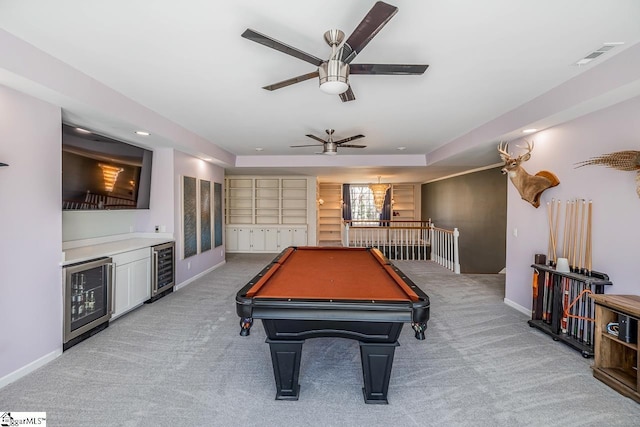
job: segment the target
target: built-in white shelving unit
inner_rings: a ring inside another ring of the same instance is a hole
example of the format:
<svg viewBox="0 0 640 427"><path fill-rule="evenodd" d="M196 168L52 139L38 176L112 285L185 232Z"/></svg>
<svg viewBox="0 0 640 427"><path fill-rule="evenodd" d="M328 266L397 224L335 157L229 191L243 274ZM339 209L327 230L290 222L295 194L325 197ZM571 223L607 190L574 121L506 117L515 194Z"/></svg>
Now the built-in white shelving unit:
<svg viewBox="0 0 640 427"><path fill-rule="evenodd" d="M307 245L309 241L315 242L316 217L315 202L315 178L300 177L240 176L231 176L226 178L225 228L226 251L231 252L278 252L291 245Z"/></svg>

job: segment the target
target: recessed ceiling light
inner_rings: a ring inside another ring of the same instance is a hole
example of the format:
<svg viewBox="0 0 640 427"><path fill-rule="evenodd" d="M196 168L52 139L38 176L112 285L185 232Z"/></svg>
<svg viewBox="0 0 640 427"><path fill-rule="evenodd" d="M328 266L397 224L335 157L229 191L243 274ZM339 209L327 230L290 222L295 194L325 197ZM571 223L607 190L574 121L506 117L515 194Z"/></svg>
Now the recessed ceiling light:
<svg viewBox="0 0 640 427"><path fill-rule="evenodd" d="M528 129L526 129L521 132L523 133L527 133L525 134L537 132L538 129L532 128Z"/></svg>
<svg viewBox="0 0 640 427"><path fill-rule="evenodd" d="M257 151L261 151L265 150L261 147L258 147L254 149Z"/></svg>
<svg viewBox="0 0 640 427"><path fill-rule="evenodd" d="M407 147L403 146L399 147L397 147L397 150L402 150L400 151L405 150L406 150Z"/></svg>
<svg viewBox="0 0 640 427"><path fill-rule="evenodd" d="M142 136L149 136L150 134L149 132L143 131L136 131L135 133Z"/></svg>
<svg viewBox="0 0 640 427"><path fill-rule="evenodd" d="M77 127L75 128L78 132L85 133L92 133L91 131L81 128Z"/></svg>

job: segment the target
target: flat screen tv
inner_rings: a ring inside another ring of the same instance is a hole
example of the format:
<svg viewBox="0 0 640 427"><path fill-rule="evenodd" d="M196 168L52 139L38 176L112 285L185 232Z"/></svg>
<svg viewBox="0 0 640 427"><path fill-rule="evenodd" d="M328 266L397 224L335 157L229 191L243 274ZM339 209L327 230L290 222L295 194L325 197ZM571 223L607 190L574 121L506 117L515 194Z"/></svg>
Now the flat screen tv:
<svg viewBox="0 0 640 427"><path fill-rule="evenodd" d="M63 210L103 210L126 209L149 209L152 159L152 151L94 133L81 132L74 127L63 124L62 129L62 202Z"/></svg>

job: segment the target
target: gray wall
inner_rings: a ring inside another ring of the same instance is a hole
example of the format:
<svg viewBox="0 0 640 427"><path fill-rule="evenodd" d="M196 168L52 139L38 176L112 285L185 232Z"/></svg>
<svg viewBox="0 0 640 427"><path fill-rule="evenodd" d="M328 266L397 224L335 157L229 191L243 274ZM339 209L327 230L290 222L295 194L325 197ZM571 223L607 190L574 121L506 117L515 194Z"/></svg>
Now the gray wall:
<svg viewBox="0 0 640 427"><path fill-rule="evenodd" d="M500 172L500 167L477 172L421 185L421 215L423 220L431 219L436 227L448 229L458 228L460 233L459 244L460 267L462 273L498 273L506 266L506 239L507 177Z"/></svg>

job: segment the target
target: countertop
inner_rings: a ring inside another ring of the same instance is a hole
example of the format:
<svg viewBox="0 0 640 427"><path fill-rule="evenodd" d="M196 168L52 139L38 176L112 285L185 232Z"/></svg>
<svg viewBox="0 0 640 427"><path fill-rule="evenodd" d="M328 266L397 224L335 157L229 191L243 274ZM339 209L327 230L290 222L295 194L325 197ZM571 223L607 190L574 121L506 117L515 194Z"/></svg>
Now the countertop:
<svg viewBox="0 0 640 427"><path fill-rule="evenodd" d="M159 237L134 237L80 246L67 249L62 253L62 266L92 260L97 258L106 257L121 253L143 248L157 245L173 241L173 238Z"/></svg>

